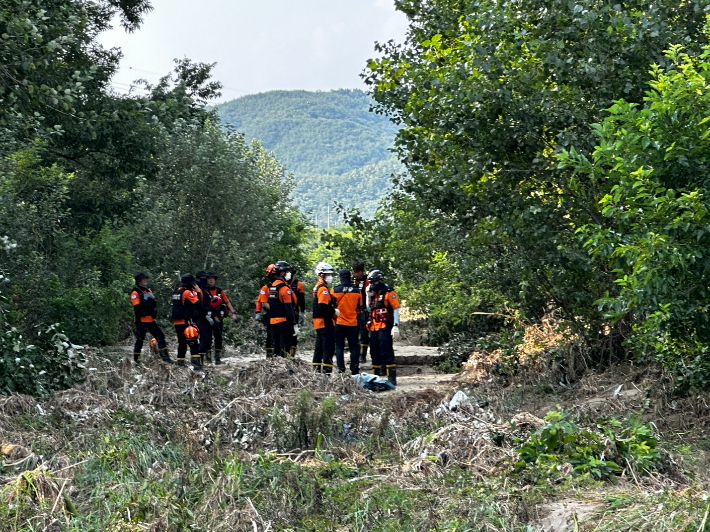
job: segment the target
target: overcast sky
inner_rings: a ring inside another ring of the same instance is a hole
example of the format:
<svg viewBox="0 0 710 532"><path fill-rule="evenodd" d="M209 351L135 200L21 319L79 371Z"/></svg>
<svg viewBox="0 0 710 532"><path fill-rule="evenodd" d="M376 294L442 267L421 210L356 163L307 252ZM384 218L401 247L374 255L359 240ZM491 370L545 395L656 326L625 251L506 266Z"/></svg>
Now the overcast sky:
<svg viewBox="0 0 710 532"><path fill-rule="evenodd" d="M102 35L100 40L104 46L121 48L124 55L120 72L114 79L114 87L123 93L134 79L144 78L153 83L173 68L173 59L187 57L196 62L217 62L213 76L224 84L221 102L247 94L282 89L328 90L342 88L365 88L359 76L369 58L374 57L374 41L403 41L408 19L401 13L396 11L391 0L152 0L154 10L147 15L141 30L129 35L119 27Z"/></svg>

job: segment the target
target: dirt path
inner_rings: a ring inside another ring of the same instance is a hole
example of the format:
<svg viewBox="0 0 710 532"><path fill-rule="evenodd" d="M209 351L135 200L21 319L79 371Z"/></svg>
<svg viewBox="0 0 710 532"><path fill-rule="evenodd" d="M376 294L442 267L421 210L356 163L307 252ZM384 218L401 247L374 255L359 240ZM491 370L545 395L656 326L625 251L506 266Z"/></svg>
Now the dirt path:
<svg viewBox="0 0 710 532"><path fill-rule="evenodd" d="M396 360L398 365L397 389L391 393L403 393L430 388L445 390L456 388L457 384L453 380L455 374L446 374L437 372L431 367L431 363L440 359L438 348L434 347L407 345L402 343L395 345ZM226 367L245 367L256 361L263 360L265 356L263 353L247 353L232 349L226 349L226 355L223 359ZM311 348L307 347L298 351L295 358L309 363L312 359ZM368 355L368 360L361 369L361 371L371 372L371 364ZM348 366L349 355L346 351L346 366Z"/></svg>
<svg viewBox="0 0 710 532"><path fill-rule="evenodd" d="M442 359L437 347L411 345L401 342L395 345L396 362L398 366L397 387L392 393L404 393L432 388L444 392L459 387L454 379L457 374L447 374L438 372L432 367L432 363ZM235 348L227 346L224 353L222 370L226 371L236 368L245 368L253 363L266 359L263 350L250 346ZM312 348L309 344L297 351L296 358L306 363L312 361ZM120 350L129 355L132 351L132 343L121 344ZM368 354L368 361L362 365L361 371L371 372L371 362ZM144 359L151 356L147 346L144 350ZM346 367L349 363L349 355L346 351L345 357Z"/></svg>

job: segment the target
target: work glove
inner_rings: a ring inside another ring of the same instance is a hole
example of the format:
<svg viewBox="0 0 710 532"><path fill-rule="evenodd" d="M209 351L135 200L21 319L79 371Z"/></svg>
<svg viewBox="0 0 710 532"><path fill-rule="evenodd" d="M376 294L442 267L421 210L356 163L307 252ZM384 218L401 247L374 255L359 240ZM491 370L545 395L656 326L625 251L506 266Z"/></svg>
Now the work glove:
<svg viewBox="0 0 710 532"><path fill-rule="evenodd" d="M303 325L305 322L305 317L306 317L304 312L301 312L299 315L299 325Z"/></svg>
<svg viewBox="0 0 710 532"><path fill-rule="evenodd" d="M150 293L151 292L146 292L143 296L144 300L155 299L154 294Z"/></svg>
<svg viewBox="0 0 710 532"><path fill-rule="evenodd" d="M396 341L399 340L401 335L400 334L399 326L398 325L394 325L391 331L392 338Z"/></svg>
<svg viewBox="0 0 710 532"><path fill-rule="evenodd" d="M335 312L335 316L336 318L340 316L340 310L336 308L334 312Z"/></svg>
<svg viewBox="0 0 710 532"><path fill-rule="evenodd" d="M293 336L298 337L300 333L299 327L296 323L293 327L294 332L293 335Z"/></svg>
<svg viewBox="0 0 710 532"><path fill-rule="evenodd" d="M213 326L214 324L214 319L208 316L207 315L206 319L210 326Z"/></svg>
<svg viewBox="0 0 710 532"><path fill-rule="evenodd" d="M256 320L254 321L261 322L262 320L262 314L260 313L256 313L254 319Z"/></svg>

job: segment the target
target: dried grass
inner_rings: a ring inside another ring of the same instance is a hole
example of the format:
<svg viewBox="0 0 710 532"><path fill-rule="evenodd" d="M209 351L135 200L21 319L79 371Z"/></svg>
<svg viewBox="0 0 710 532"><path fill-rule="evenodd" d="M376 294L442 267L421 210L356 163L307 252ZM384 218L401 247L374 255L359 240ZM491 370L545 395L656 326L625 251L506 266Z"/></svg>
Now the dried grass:
<svg viewBox="0 0 710 532"><path fill-rule="evenodd" d="M8 396L0 396L0 413L9 416L17 416L23 414L34 414L38 413L36 400L31 396L20 394L13 394Z"/></svg>
<svg viewBox="0 0 710 532"><path fill-rule="evenodd" d="M546 314L539 323L532 324L521 322L524 332L522 343L515 348L515 362L529 371L540 375L548 370L548 354L553 351L565 347L571 358L566 365L574 369L577 363L575 359L574 346L579 344L579 337L571 336L565 331L560 319L553 314ZM479 383L486 379L498 369L504 362L502 348L491 351L474 351L462 366L462 380L471 383Z"/></svg>
<svg viewBox="0 0 710 532"><path fill-rule="evenodd" d="M499 446L491 440L491 428L488 424L474 421L466 423L456 423L444 426L431 434L419 437L403 445L402 451L408 458L405 463L405 471L419 471L425 474L438 474L440 470L451 466L468 467L487 476L500 461L515 454L512 449Z"/></svg>

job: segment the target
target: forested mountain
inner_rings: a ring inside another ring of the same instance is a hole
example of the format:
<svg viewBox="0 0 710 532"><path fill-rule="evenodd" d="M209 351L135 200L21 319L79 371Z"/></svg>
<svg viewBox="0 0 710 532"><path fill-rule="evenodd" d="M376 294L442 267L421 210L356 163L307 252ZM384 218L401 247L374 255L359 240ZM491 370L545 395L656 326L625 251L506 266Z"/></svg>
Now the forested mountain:
<svg viewBox="0 0 710 532"><path fill-rule="evenodd" d="M348 208L358 207L366 216L373 214L378 201L389 187L389 176L401 169L390 151L397 128L385 116L370 112L371 99L361 90L337 90L328 92L276 91L247 96L216 106L217 113L223 121L245 135L246 140L257 139L281 161L296 176L295 203L322 225L326 223L327 211L330 205L333 220L335 215L332 207L335 200Z"/></svg>

